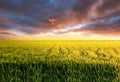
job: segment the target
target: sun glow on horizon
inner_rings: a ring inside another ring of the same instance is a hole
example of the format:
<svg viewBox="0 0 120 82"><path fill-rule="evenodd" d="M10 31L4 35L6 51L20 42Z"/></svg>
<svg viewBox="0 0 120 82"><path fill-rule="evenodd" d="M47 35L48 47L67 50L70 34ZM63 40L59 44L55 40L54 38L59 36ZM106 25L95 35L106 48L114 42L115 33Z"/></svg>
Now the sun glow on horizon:
<svg viewBox="0 0 120 82"><path fill-rule="evenodd" d="M35 34L26 34L26 33L15 30L12 29L12 30L5 31L11 34L14 34L12 35L7 36L12 39L23 40L120 40L120 37L119 36L109 35L111 36L107 35L103 34L105 35L93 33L89 31L73 31L76 30L80 30L87 27L87 25L94 23L95 22L87 22L83 23L75 25L69 26L59 29L55 29L51 31L41 33Z"/></svg>

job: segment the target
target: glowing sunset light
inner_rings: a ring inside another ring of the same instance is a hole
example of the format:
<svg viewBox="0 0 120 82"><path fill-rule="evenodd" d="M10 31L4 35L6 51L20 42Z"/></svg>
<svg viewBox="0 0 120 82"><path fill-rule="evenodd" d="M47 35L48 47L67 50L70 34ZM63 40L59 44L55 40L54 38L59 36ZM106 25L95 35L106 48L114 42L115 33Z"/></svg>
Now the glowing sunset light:
<svg viewBox="0 0 120 82"><path fill-rule="evenodd" d="M112 39L118 40L120 37L120 0L29 0L11 0L9 3L9 0L0 0L0 38L1 40L12 39L30 39L34 40L39 39L62 39L62 36L64 36L68 39L72 39L70 38L77 39L98 39L97 35L102 36L99 39L109 39L114 40Z"/></svg>
<svg viewBox="0 0 120 82"><path fill-rule="evenodd" d="M68 27L63 29L53 30L53 33L60 33L64 32L62 33L72 30L79 29L86 26L86 24L77 24L79 25L69 26Z"/></svg>

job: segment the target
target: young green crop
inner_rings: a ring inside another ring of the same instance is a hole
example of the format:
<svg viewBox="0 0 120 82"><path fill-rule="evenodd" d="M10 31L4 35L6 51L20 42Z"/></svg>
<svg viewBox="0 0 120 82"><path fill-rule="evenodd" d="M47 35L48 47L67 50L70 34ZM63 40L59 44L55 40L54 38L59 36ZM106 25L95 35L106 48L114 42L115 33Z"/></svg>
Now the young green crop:
<svg viewBox="0 0 120 82"><path fill-rule="evenodd" d="M120 41L0 41L0 82L120 82Z"/></svg>

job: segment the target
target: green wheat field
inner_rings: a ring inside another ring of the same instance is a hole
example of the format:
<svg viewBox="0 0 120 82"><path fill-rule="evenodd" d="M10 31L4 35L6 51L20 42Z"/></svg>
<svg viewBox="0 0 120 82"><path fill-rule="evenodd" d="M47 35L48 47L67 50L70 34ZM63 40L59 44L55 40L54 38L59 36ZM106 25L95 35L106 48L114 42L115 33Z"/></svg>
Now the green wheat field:
<svg viewBox="0 0 120 82"><path fill-rule="evenodd" d="M40 41L32 41L27 40L19 41L14 41L1 40L0 43L0 82L120 82L120 41L107 41L101 40L103 41L91 40L83 40L63 41L65 40L59 41L46 40Z"/></svg>

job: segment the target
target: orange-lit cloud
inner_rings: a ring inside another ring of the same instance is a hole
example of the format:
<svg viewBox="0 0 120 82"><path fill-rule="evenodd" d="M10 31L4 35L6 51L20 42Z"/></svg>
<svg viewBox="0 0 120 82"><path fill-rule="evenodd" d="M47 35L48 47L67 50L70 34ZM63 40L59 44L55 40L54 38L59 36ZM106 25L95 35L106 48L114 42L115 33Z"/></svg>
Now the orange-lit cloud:
<svg viewBox="0 0 120 82"><path fill-rule="evenodd" d="M61 38L65 36L69 38L77 39L86 38L84 37L93 39L93 37L97 37L97 35L107 37L115 37L115 39L119 37L120 35L120 0L10 0L12 1L6 0L0 0L0 39L20 39L24 37L23 39L29 39L31 35L35 38L32 39L43 39L52 38L56 39L57 37L61 37Z"/></svg>
<svg viewBox="0 0 120 82"><path fill-rule="evenodd" d="M54 18L50 18L52 19L49 19L49 22L53 25L58 21Z"/></svg>

